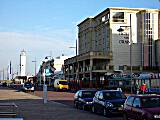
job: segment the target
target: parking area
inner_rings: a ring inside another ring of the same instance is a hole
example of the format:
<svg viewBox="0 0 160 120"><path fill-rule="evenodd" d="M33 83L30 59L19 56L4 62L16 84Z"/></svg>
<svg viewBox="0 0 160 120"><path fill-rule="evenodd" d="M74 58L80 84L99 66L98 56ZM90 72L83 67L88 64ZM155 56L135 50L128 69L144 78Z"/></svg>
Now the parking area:
<svg viewBox="0 0 160 120"><path fill-rule="evenodd" d="M38 91L33 94L34 93L30 94L26 93L17 91L16 90L5 88L7 89L0 89L0 102L14 102L18 107L17 116L18 118L22 118L25 120L63 120L61 119L70 120L94 120L113 120L111 119L118 120L122 120L121 118L117 117L111 118L107 118L100 115L94 114L91 113L91 112L80 110L78 110L72 107L72 105L67 104L63 104L67 102L63 102L59 103L54 101L66 101L68 100L70 104L71 103L74 93L70 93L56 92L49 91L48 94L49 102L48 100L47 104L43 104L43 100L41 96L43 95L43 92L42 91Z"/></svg>

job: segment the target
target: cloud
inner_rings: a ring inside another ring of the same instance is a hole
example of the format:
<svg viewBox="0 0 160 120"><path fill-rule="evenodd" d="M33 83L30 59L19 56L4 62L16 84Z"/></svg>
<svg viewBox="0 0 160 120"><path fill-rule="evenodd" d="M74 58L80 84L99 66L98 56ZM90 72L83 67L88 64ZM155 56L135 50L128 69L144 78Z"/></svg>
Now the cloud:
<svg viewBox="0 0 160 120"><path fill-rule="evenodd" d="M55 57L56 57L64 53L65 54L67 54L67 50L70 55L72 51L73 55L75 53L67 47L65 46L70 46L74 43L71 42L74 42L73 38L72 31L65 29L61 29L63 30L52 30L48 32L42 32L38 33L38 32L33 33L29 32L0 32L0 46L1 44L0 51L0 55L2 59L1 58L0 68L3 68L7 66L10 60L11 60L16 68L19 63L19 55L21 50L26 50L28 54L27 55L30 65L31 63L31 61L35 59L36 56L37 61L38 65L44 58L44 57L48 55L52 52L52 56ZM30 66L29 69L34 69L33 68L33 62L32 64L32 68ZM33 70L29 70L27 71L31 71Z"/></svg>

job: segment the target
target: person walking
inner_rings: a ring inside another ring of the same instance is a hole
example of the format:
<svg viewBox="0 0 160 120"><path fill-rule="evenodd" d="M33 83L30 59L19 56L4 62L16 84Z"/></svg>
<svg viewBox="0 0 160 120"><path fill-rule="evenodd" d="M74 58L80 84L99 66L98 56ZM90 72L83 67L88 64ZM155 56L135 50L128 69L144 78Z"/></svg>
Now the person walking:
<svg viewBox="0 0 160 120"><path fill-rule="evenodd" d="M146 92L146 84L144 82L144 84L140 86L140 89L143 94Z"/></svg>

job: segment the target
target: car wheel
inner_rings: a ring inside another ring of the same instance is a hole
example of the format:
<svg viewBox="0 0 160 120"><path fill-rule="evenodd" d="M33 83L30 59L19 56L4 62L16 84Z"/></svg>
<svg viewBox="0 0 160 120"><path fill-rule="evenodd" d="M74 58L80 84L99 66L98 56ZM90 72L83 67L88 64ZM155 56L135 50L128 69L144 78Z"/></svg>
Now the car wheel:
<svg viewBox="0 0 160 120"><path fill-rule="evenodd" d="M123 120L128 120L127 114L125 113L123 113Z"/></svg>
<svg viewBox="0 0 160 120"><path fill-rule="evenodd" d="M103 115L106 116L107 114L106 108L103 108Z"/></svg>
<svg viewBox="0 0 160 120"><path fill-rule="evenodd" d="M86 110L85 105L83 105L82 108L84 111Z"/></svg>
<svg viewBox="0 0 160 120"><path fill-rule="evenodd" d="M74 102L74 107L78 109L78 105L77 102Z"/></svg>
<svg viewBox="0 0 160 120"><path fill-rule="evenodd" d="M92 112L95 113L96 113L95 106L93 104L92 108Z"/></svg>
<svg viewBox="0 0 160 120"><path fill-rule="evenodd" d="M148 119L144 117L142 120L148 120Z"/></svg>

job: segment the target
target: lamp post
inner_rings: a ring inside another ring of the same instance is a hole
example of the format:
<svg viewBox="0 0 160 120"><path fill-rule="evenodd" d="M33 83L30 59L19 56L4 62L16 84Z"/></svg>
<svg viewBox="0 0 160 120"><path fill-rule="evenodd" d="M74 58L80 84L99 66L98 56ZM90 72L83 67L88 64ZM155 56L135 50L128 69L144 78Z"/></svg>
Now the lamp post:
<svg viewBox="0 0 160 120"><path fill-rule="evenodd" d="M50 61L51 60L51 56L46 56L45 59L45 61L43 61L43 82L44 80L43 87L43 100L44 104L47 103L48 97L47 90L47 86L45 82L46 82L46 74L47 76L46 70L46 66L48 65L46 65L48 57L50 57Z"/></svg>
<svg viewBox="0 0 160 120"><path fill-rule="evenodd" d="M46 78L45 79L46 74L45 76L46 69L44 69L43 76L43 82L44 80L43 89L43 102L44 104L47 103L48 98L47 91L47 85L45 84Z"/></svg>
<svg viewBox="0 0 160 120"><path fill-rule="evenodd" d="M35 77L36 75L36 61L37 63L36 59L36 57L34 61L31 61L35 63Z"/></svg>
<svg viewBox="0 0 160 120"><path fill-rule="evenodd" d="M50 57L51 60L51 56L47 56L46 55L45 59L49 59L47 58Z"/></svg>
<svg viewBox="0 0 160 120"><path fill-rule="evenodd" d="M76 46L75 47L73 46L68 48L76 49L76 65L77 63L77 39L76 41ZM77 64L77 66L78 66L78 65ZM77 74L76 73L76 75L77 75Z"/></svg>
<svg viewBox="0 0 160 120"><path fill-rule="evenodd" d="M76 50L75 63L76 69L75 73L76 73L75 79L78 80L79 78L78 77L78 73L79 67L77 59L77 38L76 41L76 46L74 47L75 46L70 47L68 47Z"/></svg>
<svg viewBox="0 0 160 120"><path fill-rule="evenodd" d="M125 30L121 27L123 27L127 28L125 27L130 28L130 72L131 84L130 82L131 86L131 95L133 93L132 88L132 43L133 45L132 36L132 30L131 21L132 17L131 19L131 13L130 16L130 25L128 26L120 26L120 28L116 31L121 32L123 32Z"/></svg>
<svg viewBox="0 0 160 120"><path fill-rule="evenodd" d="M46 82L46 61L47 63L46 59L49 59L47 58L52 56L46 56L45 59L45 61L43 61L43 103L46 104L48 99L47 90L47 86L45 82Z"/></svg>

